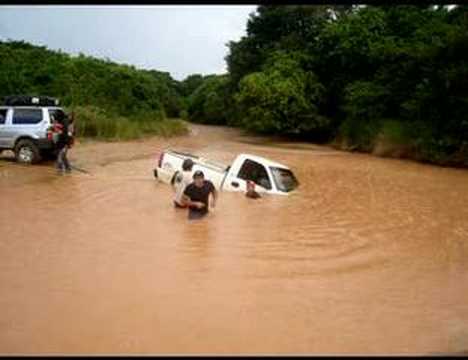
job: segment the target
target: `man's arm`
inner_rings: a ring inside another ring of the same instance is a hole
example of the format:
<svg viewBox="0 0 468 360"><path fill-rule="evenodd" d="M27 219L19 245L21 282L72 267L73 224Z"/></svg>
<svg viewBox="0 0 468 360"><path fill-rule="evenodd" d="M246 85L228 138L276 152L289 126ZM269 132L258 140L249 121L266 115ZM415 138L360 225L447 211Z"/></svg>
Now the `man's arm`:
<svg viewBox="0 0 468 360"><path fill-rule="evenodd" d="M213 199L211 205L214 208L216 205L217 200L218 196L218 192L214 186L213 185L212 192Z"/></svg>
<svg viewBox="0 0 468 360"><path fill-rule="evenodd" d="M191 201L189 197L187 195L183 194L181 199L182 205L186 206L190 206L191 205Z"/></svg>
<svg viewBox="0 0 468 360"><path fill-rule="evenodd" d="M205 205L205 204L201 202L191 201L191 199L185 194L183 194L182 197L182 205L191 207L195 207L200 209L204 207Z"/></svg>

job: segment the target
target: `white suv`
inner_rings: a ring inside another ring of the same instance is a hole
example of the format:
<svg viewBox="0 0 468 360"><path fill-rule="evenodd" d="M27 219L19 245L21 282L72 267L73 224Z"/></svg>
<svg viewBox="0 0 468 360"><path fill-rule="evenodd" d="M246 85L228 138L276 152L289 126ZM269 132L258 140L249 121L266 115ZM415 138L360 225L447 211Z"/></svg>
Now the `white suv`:
<svg viewBox="0 0 468 360"><path fill-rule="evenodd" d="M62 108L54 106L0 106L0 152L3 150L13 150L17 161L26 164L36 163L45 158L53 158L56 154L56 149L52 137L52 127L51 116L56 117L58 112L65 113Z"/></svg>

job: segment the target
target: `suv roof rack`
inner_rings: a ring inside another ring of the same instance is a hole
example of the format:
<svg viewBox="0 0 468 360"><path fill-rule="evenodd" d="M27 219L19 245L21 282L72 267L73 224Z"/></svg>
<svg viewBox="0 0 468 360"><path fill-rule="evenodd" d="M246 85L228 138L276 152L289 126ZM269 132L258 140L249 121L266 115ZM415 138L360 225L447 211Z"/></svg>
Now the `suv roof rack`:
<svg viewBox="0 0 468 360"><path fill-rule="evenodd" d="M40 96L18 95L12 95L10 96L5 96L2 103L7 106L39 106L37 107L46 106L58 106L60 101L56 98L47 96Z"/></svg>

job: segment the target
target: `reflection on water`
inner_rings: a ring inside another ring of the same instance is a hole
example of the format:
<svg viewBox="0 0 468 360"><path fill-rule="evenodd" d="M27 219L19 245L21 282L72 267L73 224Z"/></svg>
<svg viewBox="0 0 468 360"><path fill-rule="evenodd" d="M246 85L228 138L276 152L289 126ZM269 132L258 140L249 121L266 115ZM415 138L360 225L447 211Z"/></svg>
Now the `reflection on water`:
<svg viewBox="0 0 468 360"><path fill-rule="evenodd" d="M0 353L13 353L405 353L422 354L461 353L468 348L468 172L358 154L340 152L316 145L283 143L269 139L241 137L235 130L195 125L195 135L185 138L119 143L91 143L79 145L69 153L72 161L92 174L57 175L51 164L25 167L6 160L7 154L0 159L0 309ZM227 164L240 152L254 153L290 165L302 185L297 192L285 197L266 196L255 201L238 194L222 192L216 208L201 221L188 221L186 212L172 207L172 190L151 178L157 152L168 145L183 148Z"/></svg>

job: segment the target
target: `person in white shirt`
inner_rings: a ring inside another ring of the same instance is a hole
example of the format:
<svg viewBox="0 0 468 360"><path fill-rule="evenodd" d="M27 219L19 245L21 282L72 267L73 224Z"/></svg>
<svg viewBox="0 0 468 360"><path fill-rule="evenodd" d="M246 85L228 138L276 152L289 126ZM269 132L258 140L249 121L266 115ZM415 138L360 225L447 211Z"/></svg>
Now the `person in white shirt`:
<svg viewBox="0 0 468 360"><path fill-rule="evenodd" d="M185 159L182 165L182 172L178 172L175 176L173 184L175 190L174 205L177 208L187 208L187 205L184 204L182 199L185 188L192 182L192 169L194 164L191 159Z"/></svg>

